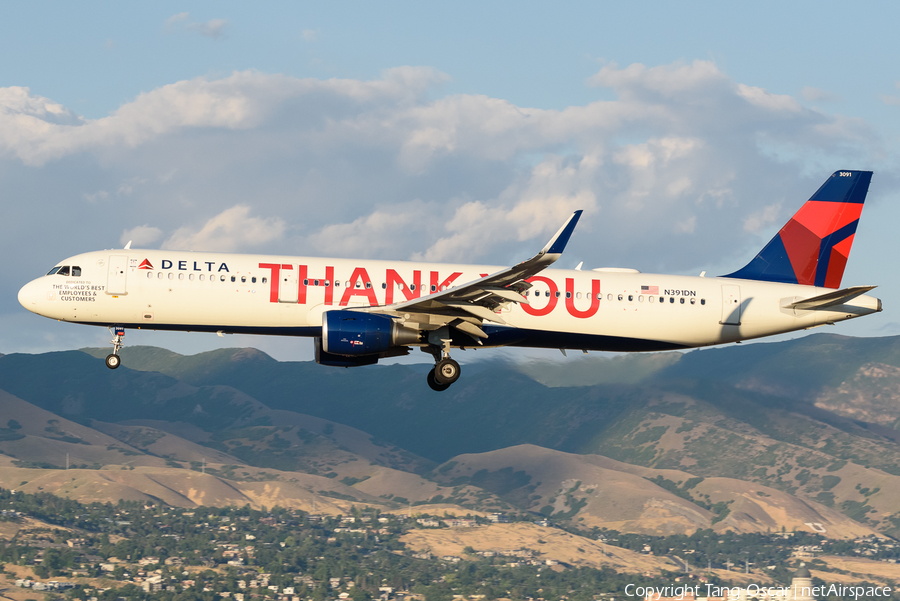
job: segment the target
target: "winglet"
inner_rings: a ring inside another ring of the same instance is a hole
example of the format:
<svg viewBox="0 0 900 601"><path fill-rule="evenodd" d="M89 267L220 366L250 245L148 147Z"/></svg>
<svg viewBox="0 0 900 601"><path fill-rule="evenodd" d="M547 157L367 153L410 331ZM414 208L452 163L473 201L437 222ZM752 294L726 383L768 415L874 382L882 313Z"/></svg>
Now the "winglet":
<svg viewBox="0 0 900 601"><path fill-rule="evenodd" d="M538 255L551 254L562 254L566 246L583 211L578 209L573 214L541 251Z"/></svg>

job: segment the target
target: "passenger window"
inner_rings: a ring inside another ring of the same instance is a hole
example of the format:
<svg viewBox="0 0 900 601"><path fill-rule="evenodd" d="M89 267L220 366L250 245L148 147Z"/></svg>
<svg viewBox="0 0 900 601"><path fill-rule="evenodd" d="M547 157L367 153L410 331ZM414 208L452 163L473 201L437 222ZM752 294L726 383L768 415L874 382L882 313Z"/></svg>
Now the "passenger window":
<svg viewBox="0 0 900 601"><path fill-rule="evenodd" d="M185 279L184 278L184 274L183 273L179 273L178 275L178 279L181 280Z"/></svg>
<svg viewBox="0 0 900 601"><path fill-rule="evenodd" d="M701 305L705 305L705 299L701 299L700 303Z"/></svg>
<svg viewBox="0 0 900 601"><path fill-rule="evenodd" d="M153 273L149 271L147 273L147 278L150 279L153 277Z"/></svg>
<svg viewBox="0 0 900 601"><path fill-rule="evenodd" d="M251 283L255 283L257 282L257 278L254 276L255 277L251 277Z"/></svg>
<svg viewBox="0 0 900 601"><path fill-rule="evenodd" d="M46 275L53 275L57 273L61 267L57 266L50 270Z"/></svg>
<svg viewBox="0 0 900 601"><path fill-rule="evenodd" d="M435 292L437 288L436 285L431 285L431 292Z"/></svg>
<svg viewBox="0 0 900 601"><path fill-rule="evenodd" d="M639 295L638 297L638 301L641 302L643 302L644 298L642 295Z"/></svg>
<svg viewBox="0 0 900 601"><path fill-rule="evenodd" d="M387 284L386 283L382 283L382 289L386 289L387 288Z"/></svg>
<svg viewBox="0 0 900 601"><path fill-rule="evenodd" d="M206 280L205 279L205 275L204 274L200 274L199 276L199 280L202 281Z"/></svg>
<svg viewBox="0 0 900 601"><path fill-rule="evenodd" d="M236 276L232 276L230 277L231 281L232 282L236 282Z"/></svg>
<svg viewBox="0 0 900 601"><path fill-rule="evenodd" d="M169 272L168 275L168 279L173 280L174 278L174 274L173 272Z"/></svg>
<svg viewBox="0 0 900 601"><path fill-rule="evenodd" d="M572 293L569 291L567 291L566 294L566 298L571 299L572 297Z"/></svg>
<svg viewBox="0 0 900 601"><path fill-rule="evenodd" d="M613 299L613 295L612 294L608 294L606 299L611 301Z"/></svg>
<svg viewBox="0 0 900 601"><path fill-rule="evenodd" d="M650 303L654 303L655 301L655 297L650 296L649 298L648 296L648 300Z"/></svg>
<svg viewBox="0 0 900 601"><path fill-rule="evenodd" d="M330 280L324 280L324 286L326 287L330 287ZM254 280L255 282L255 279Z"/></svg>
<svg viewBox="0 0 900 601"><path fill-rule="evenodd" d="M66 276L68 276L70 271L70 267L68 266L62 266L57 273L57 275Z"/></svg>
<svg viewBox="0 0 900 601"><path fill-rule="evenodd" d="M621 294L618 295L618 300L621 301L623 300L623 295Z"/></svg>
<svg viewBox="0 0 900 601"><path fill-rule="evenodd" d="M195 280L194 279L194 274L189 274L188 279L191 281Z"/></svg>
<svg viewBox="0 0 900 601"><path fill-rule="evenodd" d="M684 304L685 302L685 301L684 297L681 297L680 300L680 304Z"/></svg>
<svg viewBox="0 0 900 601"><path fill-rule="evenodd" d="M241 276L241 281L242 283L246 283L246 276Z"/></svg>
<svg viewBox="0 0 900 601"><path fill-rule="evenodd" d="M597 299L600 300L602 300L602 294L598 293L597 295Z"/></svg>
<svg viewBox="0 0 900 601"><path fill-rule="evenodd" d="M262 283L264 284L267 283L267 277L262 277L261 282Z"/></svg>
<svg viewBox="0 0 900 601"><path fill-rule="evenodd" d="M582 294L583 293L579 292L575 294L577 299L581 299L582 295Z"/></svg>
<svg viewBox="0 0 900 601"><path fill-rule="evenodd" d="M317 279L313 281L314 285L315 286L319 286L319 280Z"/></svg>
<svg viewBox="0 0 900 601"><path fill-rule="evenodd" d="M303 281L303 285L306 286L310 285L309 284L309 280L308 279L304 279ZM287 281L287 279L284 280Z"/></svg>
<svg viewBox="0 0 900 601"><path fill-rule="evenodd" d="M628 295L628 301L631 302L634 300L634 299L633 295Z"/></svg>
<svg viewBox="0 0 900 601"><path fill-rule="evenodd" d="M690 304L692 304L692 305L696 304L696 300L695 298L691 298L690 300Z"/></svg>
<svg viewBox="0 0 900 601"><path fill-rule="evenodd" d="M71 275L74 277L80 277L81 275L81 268L78 266L73 266L72 269Z"/></svg>
<svg viewBox="0 0 900 601"><path fill-rule="evenodd" d="M355 283L354 287L358 289L362 287L362 286L361 282L357 280Z"/></svg>
<svg viewBox="0 0 900 601"><path fill-rule="evenodd" d="M558 291L556 291L555 296L557 298L559 298L561 293Z"/></svg>
<svg viewBox="0 0 900 601"><path fill-rule="evenodd" d="M548 289L545 293L545 297L550 297L551 295L550 291Z"/></svg>
<svg viewBox="0 0 900 601"><path fill-rule="evenodd" d="M225 275L221 275L220 277L220 281L223 282L227 281L226 280L226 276Z"/></svg>
<svg viewBox="0 0 900 601"><path fill-rule="evenodd" d="M372 283L367 281L365 285L366 289L371 289L372 287Z"/></svg>
<svg viewBox="0 0 900 601"><path fill-rule="evenodd" d="M659 301L660 303L664 303L665 301L664 297L659 297Z"/></svg>
<svg viewBox="0 0 900 601"><path fill-rule="evenodd" d="M162 279L163 278L163 274L162 272L158 272L158 276L157 274L158 279Z"/></svg>
<svg viewBox="0 0 900 601"><path fill-rule="evenodd" d="M417 285L413 284L409 286L411 291L415 291L416 290L416 286ZM402 287L402 284L401 285Z"/></svg>
<svg viewBox="0 0 900 601"><path fill-rule="evenodd" d="M673 297L671 297L669 298L670 304L674 304L675 300L675 298Z"/></svg>

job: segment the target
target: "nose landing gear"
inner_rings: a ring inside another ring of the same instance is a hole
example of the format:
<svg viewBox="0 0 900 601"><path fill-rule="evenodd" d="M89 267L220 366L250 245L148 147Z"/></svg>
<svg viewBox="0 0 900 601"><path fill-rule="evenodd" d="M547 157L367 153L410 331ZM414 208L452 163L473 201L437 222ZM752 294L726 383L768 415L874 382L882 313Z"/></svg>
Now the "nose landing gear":
<svg viewBox="0 0 900 601"><path fill-rule="evenodd" d="M114 326L109 328L112 333L114 329L114 336L110 343L113 344L113 352L107 356L105 360L106 366L110 369L115 369L119 367L121 363L121 360L119 354L120 349L124 347L124 343L122 341L124 337L125 331L124 327Z"/></svg>

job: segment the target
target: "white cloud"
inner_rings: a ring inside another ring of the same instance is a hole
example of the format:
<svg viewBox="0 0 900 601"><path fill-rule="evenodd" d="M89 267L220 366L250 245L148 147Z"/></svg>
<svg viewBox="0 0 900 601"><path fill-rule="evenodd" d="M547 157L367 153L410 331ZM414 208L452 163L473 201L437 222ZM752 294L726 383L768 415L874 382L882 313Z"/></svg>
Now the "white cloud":
<svg viewBox="0 0 900 601"><path fill-rule="evenodd" d="M308 43L313 43L318 41L318 31L311 29L305 29L301 31L301 35L304 41Z"/></svg>
<svg viewBox="0 0 900 601"><path fill-rule="evenodd" d="M14 154L27 164L36 166L77 152L120 147L134 147L175 131L196 128L246 129L258 126L274 113L285 110L286 105L308 98L319 102L312 118L319 122L330 119L329 110L320 100L324 97L365 104L375 102L410 102L435 83L444 80L445 76L431 69L405 67L387 70L383 79L369 82L350 80L309 80L245 71L217 80L198 78L170 84L140 95L133 101L124 105L107 117L94 120L83 119L45 98L31 95L29 89L17 87L0 88L0 152ZM350 121L341 122L343 127L358 130L361 124Z"/></svg>
<svg viewBox="0 0 900 601"><path fill-rule="evenodd" d="M752 213L745 218L743 226L744 231L752 233L760 233L765 227L776 224L782 210L782 203L767 205L760 210Z"/></svg>
<svg viewBox="0 0 900 601"><path fill-rule="evenodd" d="M308 237L309 242L320 254L368 258L390 253L395 250L397 239L422 239L421 234L428 229L423 223L435 212L435 207L419 202L412 202L376 210L351 222L328 225Z"/></svg>
<svg viewBox="0 0 900 601"><path fill-rule="evenodd" d="M182 26L187 30L194 31L206 37L218 38L222 36L224 27L227 25L227 20L219 18L215 18L205 22L191 21L189 12L181 12L173 15L167 19L164 24L165 29L171 31Z"/></svg>
<svg viewBox="0 0 900 601"><path fill-rule="evenodd" d="M215 251L226 252L237 251L267 243L282 237L286 228L285 222L279 218L263 218L250 216L250 207L243 205L239 205L230 208L211 218L198 230L187 227L178 228L161 246L166 249Z"/></svg>
<svg viewBox="0 0 900 601"><path fill-rule="evenodd" d="M93 193L83 193L82 196L84 199L90 203L94 203L108 199L109 195L107 191L103 190L99 190Z"/></svg>
<svg viewBox="0 0 900 601"><path fill-rule="evenodd" d="M215 18L203 23L192 23L188 25L189 28L207 37L218 38L222 36L224 27L228 24L225 19Z"/></svg>
<svg viewBox="0 0 900 601"><path fill-rule="evenodd" d="M836 102L842 100L841 97L825 90L819 88L808 86L804 86L801 91L801 94L805 100L812 102Z"/></svg>
<svg viewBox="0 0 900 601"><path fill-rule="evenodd" d="M591 83L611 88L614 99L550 110L521 107L507 100L480 95L439 93L448 76L430 68L402 67L388 70L375 80L297 78L246 71L222 77L184 80L150 90L101 119L87 119L24 88L0 88L0 163L23 180L20 189L34 188L38 181L55 188L36 200L13 207L17 228L0 229L0 239L23 242L21 232L46 226L46 211L69 211L73 190L86 191L79 223L56 233L59 240L71 240L70 228L83 238L77 245L87 248L117 243L113 233L134 230L134 224L154 224L146 243L179 248L482 262L507 265L538 250L574 209L586 210L569 251L588 266L628 266L648 271L705 269L710 259L742 261L815 189L836 163L864 165L881 151L877 136L865 122L801 106L796 99L735 82L711 62L654 66L602 67ZM60 243L60 257L71 252Z"/></svg>
<svg viewBox="0 0 900 601"><path fill-rule="evenodd" d="M126 245L131 240L133 248L139 248L149 246L162 238L163 234L161 229L144 224L124 231L119 240L122 245Z"/></svg>
<svg viewBox="0 0 900 601"><path fill-rule="evenodd" d="M147 183L147 179L135 176L127 179L120 184L117 191L117 195L122 196L130 195L135 192L135 188Z"/></svg>
<svg viewBox="0 0 900 601"><path fill-rule="evenodd" d="M740 96L752 104L764 109L773 115L781 112L797 113L803 110L802 106L797 100L790 96L772 94L762 88L738 84L737 91Z"/></svg>
<svg viewBox="0 0 900 601"><path fill-rule="evenodd" d="M168 18L165 22L165 28L171 28L177 24L188 20L191 15L187 12L184 12L175 14Z"/></svg>

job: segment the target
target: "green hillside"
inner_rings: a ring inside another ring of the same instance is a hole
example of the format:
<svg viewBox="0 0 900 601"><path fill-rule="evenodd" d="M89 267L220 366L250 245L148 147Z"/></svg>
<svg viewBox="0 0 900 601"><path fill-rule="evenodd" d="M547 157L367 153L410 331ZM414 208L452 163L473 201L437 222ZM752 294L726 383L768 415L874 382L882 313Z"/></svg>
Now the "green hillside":
<svg viewBox="0 0 900 601"><path fill-rule="evenodd" d="M733 346L685 353L580 358L524 366L491 361L466 367L464 377L445 393L434 393L423 384L424 365L336 369L305 362L279 362L254 349L227 349L187 356L149 347L130 347L123 352L124 367L111 373L101 363L106 350L0 357L0 388L72 421L132 422L150 420L186 423L206 433L199 442L252 465L322 474L339 469L341 448L355 438L329 439L328 429L349 427L369 445L363 455L376 464L415 473L460 455L489 452L524 444L571 453L600 455L643 468L672 469L701 478L728 478L756 483L819 503L881 530L900 533L900 433L890 427L900 419L900 395L889 382L900 381L900 337L860 339L822 334L785 342ZM594 384L567 387L565 382Z"/></svg>

